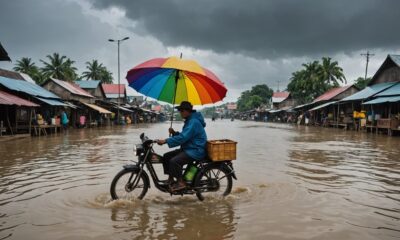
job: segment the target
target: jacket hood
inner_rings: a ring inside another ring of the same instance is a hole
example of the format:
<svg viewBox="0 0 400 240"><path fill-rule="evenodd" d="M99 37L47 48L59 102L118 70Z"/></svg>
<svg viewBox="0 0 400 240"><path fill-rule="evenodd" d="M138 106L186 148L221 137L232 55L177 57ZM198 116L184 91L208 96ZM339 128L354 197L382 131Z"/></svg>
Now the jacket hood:
<svg viewBox="0 0 400 240"><path fill-rule="evenodd" d="M201 123L204 128L206 125L204 118L200 112L193 112L190 117L190 119L196 119Z"/></svg>

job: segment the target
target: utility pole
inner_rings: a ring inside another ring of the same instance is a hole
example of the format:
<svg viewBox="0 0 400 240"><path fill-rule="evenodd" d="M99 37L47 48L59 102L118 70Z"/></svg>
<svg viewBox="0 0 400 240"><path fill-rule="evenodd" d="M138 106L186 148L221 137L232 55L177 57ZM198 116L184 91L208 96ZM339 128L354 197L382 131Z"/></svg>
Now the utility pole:
<svg viewBox="0 0 400 240"><path fill-rule="evenodd" d="M117 42L117 48L118 66L118 95L117 108L118 106L117 115L117 124L121 123L120 122L120 44L121 42L129 39L129 37L124 37L126 38L116 40L112 39L107 40L110 42Z"/></svg>
<svg viewBox="0 0 400 240"><path fill-rule="evenodd" d="M280 90L280 84L281 80L277 80L277 84L278 82L277 87L277 92L281 91Z"/></svg>
<svg viewBox="0 0 400 240"><path fill-rule="evenodd" d="M365 77L365 81L367 78L368 65L370 57L374 56L376 54L370 54L368 50L366 54L361 54L361 56L365 56L366 58L366 64Z"/></svg>

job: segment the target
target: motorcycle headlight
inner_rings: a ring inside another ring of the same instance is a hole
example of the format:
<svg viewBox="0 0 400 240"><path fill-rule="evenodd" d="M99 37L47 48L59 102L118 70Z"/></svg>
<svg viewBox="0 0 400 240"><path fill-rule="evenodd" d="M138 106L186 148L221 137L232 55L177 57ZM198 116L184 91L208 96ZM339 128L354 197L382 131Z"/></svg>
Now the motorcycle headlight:
<svg viewBox="0 0 400 240"><path fill-rule="evenodd" d="M135 145L134 144L133 151L135 154L136 157L138 155L137 150L137 146Z"/></svg>

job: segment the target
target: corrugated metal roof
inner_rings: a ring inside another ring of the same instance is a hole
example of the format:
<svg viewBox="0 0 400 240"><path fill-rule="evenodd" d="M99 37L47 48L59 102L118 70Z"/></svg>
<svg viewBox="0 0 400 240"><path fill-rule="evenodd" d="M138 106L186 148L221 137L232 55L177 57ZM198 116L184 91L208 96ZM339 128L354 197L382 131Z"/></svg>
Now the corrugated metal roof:
<svg viewBox="0 0 400 240"><path fill-rule="evenodd" d="M27 74L19 72L19 73L23 78L24 80L31 83L36 84L36 82Z"/></svg>
<svg viewBox="0 0 400 240"><path fill-rule="evenodd" d="M370 86L368 86L364 89L352 95L341 100L341 102L347 101L351 101L364 100L369 98L387 89L397 83L379 83L381 84L377 84Z"/></svg>
<svg viewBox="0 0 400 240"><path fill-rule="evenodd" d="M289 92L274 92L272 98L272 102L274 103L278 103L282 102L288 98L290 94Z"/></svg>
<svg viewBox="0 0 400 240"><path fill-rule="evenodd" d="M277 113L283 111L282 109L276 109L268 111L270 113Z"/></svg>
<svg viewBox="0 0 400 240"><path fill-rule="evenodd" d="M281 92L274 92L272 97L279 98L287 98L290 94L289 92L283 91Z"/></svg>
<svg viewBox="0 0 400 240"><path fill-rule="evenodd" d="M393 61L394 62L399 66L400 66L400 55L391 54L389 55L390 57Z"/></svg>
<svg viewBox="0 0 400 240"><path fill-rule="evenodd" d="M68 107L75 109L81 108L77 106L70 102L66 101L63 102L67 105L68 105Z"/></svg>
<svg viewBox="0 0 400 240"><path fill-rule="evenodd" d="M337 103L337 101L333 101L331 102L327 102L329 103L322 104L311 109L310 110L310 111L314 111L320 109L331 105Z"/></svg>
<svg viewBox="0 0 400 240"><path fill-rule="evenodd" d="M17 72L3 69L0 69L0 76L7 78L21 80L25 80L21 74Z"/></svg>
<svg viewBox="0 0 400 240"><path fill-rule="evenodd" d="M80 88L85 89L96 89L101 82L100 80L81 80L79 81L75 81L75 84L79 85Z"/></svg>
<svg viewBox="0 0 400 240"><path fill-rule="evenodd" d="M93 104L85 103L81 102L85 105L93 109L94 110L98 111L100 113L109 114L113 113L103 108Z"/></svg>
<svg viewBox="0 0 400 240"><path fill-rule="evenodd" d="M93 96L81 88L76 84L60 80L52 78L50 79L68 91L76 95L78 95L93 98Z"/></svg>
<svg viewBox="0 0 400 240"><path fill-rule="evenodd" d="M68 106L68 105L63 103L63 102L56 100L43 98L37 97L35 97L39 100L48 104L52 106Z"/></svg>
<svg viewBox="0 0 400 240"><path fill-rule="evenodd" d="M363 103L363 105L370 105L374 104L387 103L392 102L390 103L396 102L400 102L400 96L393 96L391 97L380 97L370 101Z"/></svg>
<svg viewBox="0 0 400 240"><path fill-rule="evenodd" d="M118 93L116 94L105 94L106 98L110 99L114 99L118 98ZM121 91L120 98L124 98L124 95Z"/></svg>
<svg viewBox="0 0 400 240"><path fill-rule="evenodd" d="M391 96L393 96L400 95L400 83L399 83L395 85L394 85L391 87L377 94L376 97Z"/></svg>
<svg viewBox="0 0 400 240"><path fill-rule="evenodd" d="M10 105L23 106L34 107L38 107L41 106L32 102L19 97L14 95L0 90L0 105Z"/></svg>
<svg viewBox="0 0 400 240"><path fill-rule="evenodd" d="M3 77L0 76L0 84L6 87L7 88L12 90L26 93L30 95L35 96L47 98L52 98L59 99L59 97L53 93L37 85L23 80L19 80L11 79Z"/></svg>
<svg viewBox="0 0 400 240"><path fill-rule="evenodd" d="M301 108L310 106L316 104L313 102L309 103L307 103L305 104L299 105L293 108L294 110L301 109Z"/></svg>
<svg viewBox="0 0 400 240"><path fill-rule="evenodd" d="M118 94L118 84L102 84L102 87L105 94ZM125 84L121 84L119 85L120 93L122 96L125 92Z"/></svg>
<svg viewBox="0 0 400 240"><path fill-rule="evenodd" d="M324 101L328 101L340 94L344 92L348 89L354 85L346 85L348 86L334 88L329 90L320 96L315 99L314 102Z"/></svg>

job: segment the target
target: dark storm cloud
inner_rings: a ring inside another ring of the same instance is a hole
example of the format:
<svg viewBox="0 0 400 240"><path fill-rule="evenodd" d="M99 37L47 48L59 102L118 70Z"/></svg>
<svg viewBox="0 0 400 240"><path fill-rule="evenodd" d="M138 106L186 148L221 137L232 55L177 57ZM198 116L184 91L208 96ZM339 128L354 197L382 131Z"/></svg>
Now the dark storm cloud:
<svg viewBox="0 0 400 240"><path fill-rule="evenodd" d="M169 1L161 0L118 0L114 1L102 0L93 0L94 7L103 8L116 6L126 10L126 16L137 22L139 26L168 46L188 46L201 49L208 49L219 53L234 52L261 58L273 58L285 56L301 56L352 51L370 48L384 48L396 46L400 37L400 31L396 31L400 17L400 1L394 0L283 0L266 1L262 0L247 1L239 0L206 0L202 1L174 0Z"/></svg>
<svg viewBox="0 0 400 240"><path fill-rule="evenodd" d="M68 1L50 1L40 0L30 1L14 0L12 1L3 1L0 7L0 40L7 49L14 62L22 57L31 57L38 64L38 59L45 59L46 55L56 52L65 55L82 64L98 56L99 49L108 44L107 39L114 32L108 24L100 24L98 20L82 14L80 6L74 2Z"/></svg>

